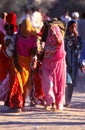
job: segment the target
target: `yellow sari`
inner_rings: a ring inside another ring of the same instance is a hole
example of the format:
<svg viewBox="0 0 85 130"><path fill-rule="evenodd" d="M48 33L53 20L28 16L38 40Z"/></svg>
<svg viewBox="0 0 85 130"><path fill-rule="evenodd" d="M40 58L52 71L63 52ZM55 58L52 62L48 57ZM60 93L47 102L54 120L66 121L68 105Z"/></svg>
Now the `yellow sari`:
<svg viewBox="0 0 85 130"><path fill-rule="evenodd" d="M30 73L30 64L32 57L30 56L31 57L18 56L18 60L20 67L21 65L22 71L21 73L16 70L17 75L20 85L20 87L23 94L24 91L24 86L27 86L28 84L29 77Z"/></svg>

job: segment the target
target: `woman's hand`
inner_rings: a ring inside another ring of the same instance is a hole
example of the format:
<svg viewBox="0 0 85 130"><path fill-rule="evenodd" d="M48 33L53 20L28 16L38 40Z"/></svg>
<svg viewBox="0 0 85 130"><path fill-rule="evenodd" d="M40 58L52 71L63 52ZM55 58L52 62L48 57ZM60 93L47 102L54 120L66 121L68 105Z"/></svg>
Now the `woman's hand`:
<svg viewBox="0 0 85 130"><path fill-rule="evenodd" d="M74 35L77 36L78 36L78 31L74 30Z"/></svg>
<svg viewBox="0 0 85 130"><path fill-rule="evenodd" d="M59 43L61 43L61 39L57 36L55 31L52 30L52 34L55 38L57 43L61 44Z"/></svg>
<svg viewBox="0 0 85 130"><path fill-rule="evenodd" d="M34 56L32 60L33 65L33 69L36 69L37 67L37 61L38 63L37 59L38 61L37 56Z"/></svg>
<svg viewBox="0 0 85 130"><path fill-rule="evenodd" d="M2 44L0 44L0 51L2 47Z"/></svg>
<svg viewBox="0 0 85 130"><path fill-rule="evenodd" d="M85 66L83 64L80 68L82 73L85 73Z"/></svg>

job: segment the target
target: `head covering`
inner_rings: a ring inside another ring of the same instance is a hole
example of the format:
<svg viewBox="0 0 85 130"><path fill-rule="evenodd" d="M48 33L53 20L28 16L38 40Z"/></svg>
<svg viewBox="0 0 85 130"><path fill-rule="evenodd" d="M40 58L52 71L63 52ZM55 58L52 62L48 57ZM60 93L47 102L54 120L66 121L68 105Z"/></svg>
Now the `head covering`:
<svg viewBox="0 0 85 130"><path fill-rule="evenodd" d="M79 13L77 12L73 12L72 15L73 18L79 18Z"/></svg>
<svg viewBox="0 0 85 130"><path fill-rule="evenodd" d="M31 16L31 21L34 28L38 28L40 30L42 28L43 24L42 16L40 12L38 11L34 11Z"/></svg>
<svg viewBox="0 0 85 130"><path fill-rule="evenodd" d="M57 24L53 24L52 26L51 24L51 28L54 34L58 36L61 40L62 42L63 40L62 34L58 25Z"/></svg>
<svg viewBox="0 0 85 130"><path fill-rule="evenodd" d="M56 25L60 28L60 32L61 32L63 38L64 38L66 29L66 25L63 21L59 20L56 18L52 18L50 24L51 25L55 25L56 27Z"/></svg>
<svg viewBox="0 0 85 130"><path fill-rule="evenodd" d="M14 26L14 32L17 32L17 27L16 20L17 18L15 13L13 12L9 12L7 16L6 17L6 23L11 24L15 25Z"/></svg>
<svg viewBox="0 0 85 130"><path fill-rule="evenodd" d="M33 28L29 18L27 18L23 20L20 26L20 32L22 35L23 36L28 37L29 36L36 35L36 30Z"/></svg>

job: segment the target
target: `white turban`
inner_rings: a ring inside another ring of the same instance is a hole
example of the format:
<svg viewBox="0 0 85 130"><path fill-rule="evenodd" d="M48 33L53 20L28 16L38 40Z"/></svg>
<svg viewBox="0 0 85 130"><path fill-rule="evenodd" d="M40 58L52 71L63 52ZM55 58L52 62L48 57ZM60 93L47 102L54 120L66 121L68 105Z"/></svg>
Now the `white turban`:
<svg viewBox="0 0 85 130"><path fill-rule="evenodd" d="M79 13L77 12L73 12L72 14L72 18L73 17L79 18Z"/></svg>

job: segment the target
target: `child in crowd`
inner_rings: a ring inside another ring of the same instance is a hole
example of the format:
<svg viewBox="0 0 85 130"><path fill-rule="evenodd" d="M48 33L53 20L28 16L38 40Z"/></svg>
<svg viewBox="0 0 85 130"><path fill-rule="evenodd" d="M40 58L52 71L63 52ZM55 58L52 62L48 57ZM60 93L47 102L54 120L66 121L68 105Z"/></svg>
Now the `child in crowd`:
<svg viewBox="0 0 85 130"><path fill-rule="evenodd" d="M11 24L7 24L4 26L6 33L6 34L4 38L4 40L6 48L6 52L9 57L12 57L13 56L14 44L14 26Z"/></svg>

